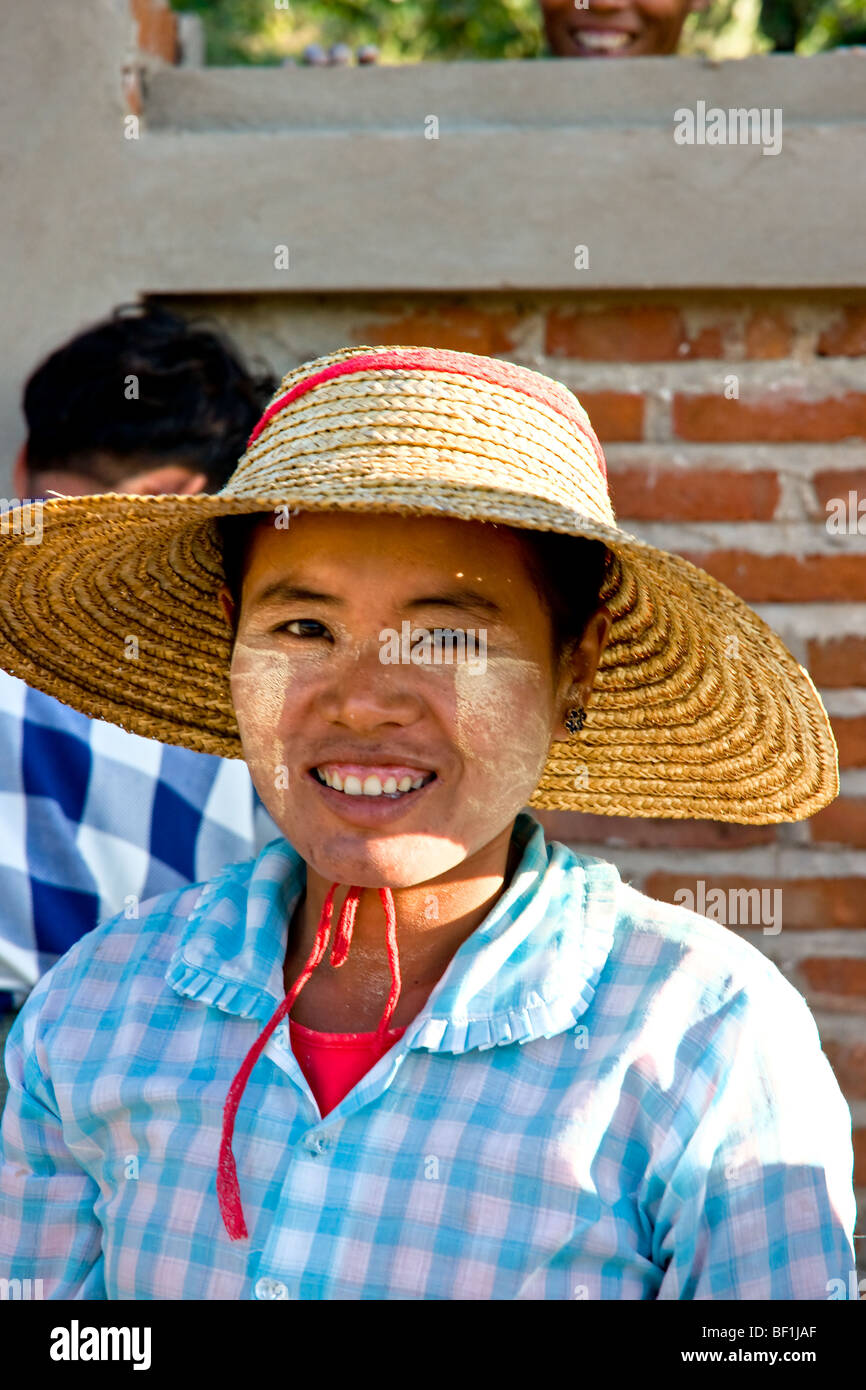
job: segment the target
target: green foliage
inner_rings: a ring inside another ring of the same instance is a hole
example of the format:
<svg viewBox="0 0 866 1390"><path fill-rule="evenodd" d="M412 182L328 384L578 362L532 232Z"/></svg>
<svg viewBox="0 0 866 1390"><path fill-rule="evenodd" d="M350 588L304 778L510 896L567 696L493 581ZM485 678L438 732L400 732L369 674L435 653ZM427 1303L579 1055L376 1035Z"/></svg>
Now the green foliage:
<svg viewBox="0 0 866 1390"><path fill-rule="evenodd" d="M383 58L400 61L516 58L533 57L544 50L541 20L535 0L344 0L323 4L311 0L295 9L319 23L326 42L375 43L380 47Z"/></svg>
<svg viewBox="0 0 866 1390"><path fill-rule="evenodd" d="M172 0L172 8L177 11L197 14L203 21L207 44L206 57L208 64L220 66L246 64L256 60L250 54L250 44L261 36L274 10L260 0Z"/></svg>
<svg viewBox="0 0 866 1390"><path fill-rule="evenodd" d="M720 61L749 56L765 50L771 46L768 40L759 34L757 22L760 0L713 0L706 9L691 13L687 18L681 37L678 51L686 56L701 55Z"/></svg>
<svg viewBox="0 0 866 1390"><path fill-rule="evenodd" d="M396 63L453 59L531 58L547 52L537 0L327 0L294 0L290 9L276 9L270 0L172 0L174 9L197 13L205 24L208 64L275 63L287 57L299 57L307 43L317 42L326 47L340 41L355 49L362 44L377 44L383 62Z"/></svg>
<svg viewBox="0 0 866 1390"><path fill-rule="evenodd" d="M815 52L837 46L866 43L866 0L761 0L759 23L761 31L772 41L775 51Z"/></svg>
<svg viewBox="0 0 866 1390"><path fill-rule="evenodd" d="M812 14L819 8L820 0L776 0L762 0L759 21L760 29L772 42L776 51L795 51L798 39L809 25Z"/></svg>

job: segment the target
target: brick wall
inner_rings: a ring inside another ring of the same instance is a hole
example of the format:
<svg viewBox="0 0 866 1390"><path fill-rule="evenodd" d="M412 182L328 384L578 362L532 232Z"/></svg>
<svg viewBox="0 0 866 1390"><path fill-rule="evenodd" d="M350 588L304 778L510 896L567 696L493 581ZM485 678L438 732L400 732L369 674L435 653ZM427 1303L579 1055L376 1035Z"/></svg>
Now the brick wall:
<svg viewBox="0 0 866 1390"><path fill-rule="evenodd" d="M829 499L866 498L866 294L667 294L643 295L296 296L175 301L180 308L211 309L249 351L262 353L279 373L308 358L350 343L428 344L502 356L549 373L572 387L588 410L606 451L617 520L625 527L700 564L757 608L811 673L829 711L840 750L842 793L837 801L807 822L765 827L540 812L554 837L617 862L624 876L651 895L670 901L681 888L781 890L781 930L768 932L761 926L730 926L771 957L811 1004L826 1051L855 1115L857 1192L866 1218L866 514L854 534L830 534L827 525Z"/></svg>
<svg viewBox="0 0 866 1390"><path fill-rule="evenodd" d="M121 78L124 106L128 114L139 117L143 114L146 85L146 69L155 63L176 64L180 58L180 47L178 17L170 8L167 0L129 0L129 13L131 24L131 44L121 71Z"/></svg>
<svg viewBox="0 0 866 1390"><path fill-rule="evenodd" d="M167 0L130 0L130 9L135 29L138 50L143 54L159 57L164 61L173 64L178 60L178 21Z"/></svg>

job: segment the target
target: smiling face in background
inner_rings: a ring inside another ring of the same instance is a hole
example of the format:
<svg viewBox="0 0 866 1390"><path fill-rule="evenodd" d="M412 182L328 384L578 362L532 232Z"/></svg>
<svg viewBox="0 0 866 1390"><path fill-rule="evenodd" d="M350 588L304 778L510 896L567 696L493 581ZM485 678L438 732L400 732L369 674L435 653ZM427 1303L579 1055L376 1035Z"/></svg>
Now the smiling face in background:
<svg viewBox="0 0 866 1390"><path fill-rule="evenodd" d="M523 541L510 528L452 519L329 512L294 515L287 531L264 519L253 531L248 549L231 674L232 695L245 756L259 795L288 840L322 878L361 885L407 887L429 881L478 854L510 829L539 781L552 737L568 737L559 721L573 690L571 664L554 668L550 619L526 563ZM486 664L382 662L383 631L399 632L407 620L413 629L471 629L486 636ZM376 774L388 795L350 795L338 785L355 790ZM591 684L596 664L578 657L579 673ZM407 779L425 782L419 789L394 794ZM221 600L228 616L231 606L225 590Z"/></svg>
<svg viewBox="0 0 866 1390"><path fill-rule="evenodd" d="M542 15L549 44L554 55L568 57L635 57L672 54L676 52L685 20L691 11L707 8L708 0L589 0L585 6L577 6L573 0L541 0Z"/></svg>

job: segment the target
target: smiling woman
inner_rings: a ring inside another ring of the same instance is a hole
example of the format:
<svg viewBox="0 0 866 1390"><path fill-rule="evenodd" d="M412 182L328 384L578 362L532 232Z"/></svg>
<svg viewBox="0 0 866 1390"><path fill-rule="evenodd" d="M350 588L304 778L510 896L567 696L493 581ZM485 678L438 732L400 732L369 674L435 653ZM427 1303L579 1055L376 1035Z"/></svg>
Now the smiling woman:
<svg viewBox="0 0 866 1390"><path fill-rule="evenodd" d="M135 923L116 917L78 943L32 993L10 1036L0 1184L0 1250L15 1277L43 1277L48 1298L821 1299L854 1269L851 1120L804 1001L767 959L725 927L632 890L611 865L548 840L529 807L761 823L805 819L838 793L837 755L825 711L808 676L762 620L708 573L619 529L610 504L604 455L584 410L566 387L524 367L473 354L388 345L347 348L289 371L257 426L232 478L216 496L73 498L46 504L42 545L0 534L0 660L77 707L172 742L243 758L281 834L254 859L146 905ZM402 625L485 628L486 665L381 660L381 632ZM118 656L131 625L142 634L135 673ZM86 611L92 642L65 639ZM67 1214L59 1260L57 1210ZM132 1153L139 1180L122 1178Z"/></svg>
<svg viewBox="0 0 866 1390"><path fill-rule="evenodd" d="M691 12L705 10L710 0L590 0L577 4L572 0L540 0L546 34L553 54L564 57L641 57L672 54L676 52L685 22Z"/></svg>

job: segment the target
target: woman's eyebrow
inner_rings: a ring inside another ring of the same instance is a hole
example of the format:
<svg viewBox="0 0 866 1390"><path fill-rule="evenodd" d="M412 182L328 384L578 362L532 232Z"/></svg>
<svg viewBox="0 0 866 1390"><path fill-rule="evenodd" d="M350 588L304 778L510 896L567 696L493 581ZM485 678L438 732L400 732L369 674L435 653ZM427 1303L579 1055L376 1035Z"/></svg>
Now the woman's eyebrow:
<svg viewBox="0 0 866 1390"><path fill-rule="evenodd" d="M403 606L406 612L423 608L438 607L475 611L491 618L500 618L504 615L501 606L488 596L470 587L461 586L419 596L407 601ZM250 597L250 606L264 607L271 603L307 601L328 603L336 607L345 606L345 601L337 596L318 591L286 579L281 579L266 585L261 592Z"/></svg>
<svg viewBox="0 0 866 1390"><path fill-rule="evenodd" d="M500 618L504 615L501 606L488 596L470 587L460 587L415 598L404 605L407 610L437 606L479 612L490 618Z"/></svg>
<svg viewBox="0 0 866 1390"><path fill-rule="evenodd" d="M258 593L253 593L248 600L250 607L255 606L263 607L273 603L282 602L312 601L333 603L338 606L343 602L337 597L305 587L286 579L282 579L269 583Z"/></svg>

